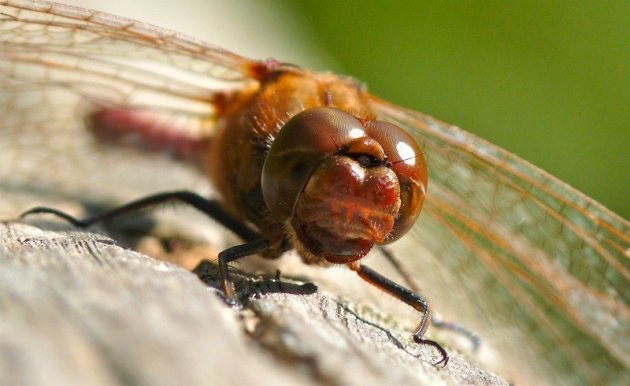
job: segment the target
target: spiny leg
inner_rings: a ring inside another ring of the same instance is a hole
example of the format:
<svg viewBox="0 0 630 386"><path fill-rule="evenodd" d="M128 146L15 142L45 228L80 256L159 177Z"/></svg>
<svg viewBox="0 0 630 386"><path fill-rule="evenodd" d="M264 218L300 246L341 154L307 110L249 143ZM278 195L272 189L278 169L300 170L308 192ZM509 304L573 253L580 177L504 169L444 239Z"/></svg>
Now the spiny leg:
<svg viewBox="0 0 630 386"><path fill-rule="evenodd" d="M416 343L431 346L437 349L443 358L433 365L443 364L444 367L448 364L449 357L445 349L438 343L423 337L430 324L431 318L431 311L427 301L414 292L390 280L366 266L361 264L356 267L352 267L362 279L414 308L422 313L421 319L416 329L413 334L413 338Z"/></svg>
<svg viewBox="0 0 630 386"><path fill-rule="evenodd" d="M431 317L431 325L435 327L453 332L462 335L470 341L472 345L472 352L476 352L479 348L481 343L480 337L475 333L454 322L446 321L439 316L432 314ZM403 279L410 289L417 294L421 293L420 287L415 279L404 264L403 264L390 249L380 245L378 248L387 261L391 264L396 271Z"/></svg>
<svg viewBox="0 0 630 386"><path fill-rule="evenodd" d="M20 215L20 219L33 214L52 214L65 220L77 227L85 228L99 222L107 220L136 211L152 207L169 202L178 201L193 207L201 211L241 237L247 243L229 248L221 252L218 257L222 288L227 302L233 305L237 302L228 267L228 263L243 257L266 251L269 247L269 241L262 239L260 234L252 230L240 221L226 212L218 201L207 199L195 193L187 191L174 191L161 193L148 196L99 214L81 219L76 218L56 209L45 207L38 207L28 210Z"/></svg>
<svg viewBox="0 0 630 386"><path fill-rule="evenodd" d="M80 219L75 218L61 211L52 208L44 207L38 207L30 209L20 215L20 219L32 214L52 214L65 220L77 227L86 228L96 223L141 210L170 202L177 201L193 207L197 209L215 220L236 234L242 239L248 242L256 240L260 238L260 234L254 231L225 211L219 202L215 200L209 200L193 192L187 191L174 191L150 195L96 215Z"/></svg>
<svg viewBox="0 0 630 386"><path fill-rule="evenodd" d="M396 256L389 248L382 246L378 246L378 248L381 253L403 279L409 288L411 290L419 294L421 292L420 287L417 282L407 268Z"/></svg>
<svg viewBox="0 0 630 386"><path fill-rule="evenodd" d="M231 280L228 263L244 257L267 251L269 248L269 241L265 239L259 239L261 240L254 241L239 245L234 246L220 252L218 257L219 265L219 271L222 283L223 292L226 297L227 302L231 304L236 304L238 300L237 299L233 284Z"/></svg>

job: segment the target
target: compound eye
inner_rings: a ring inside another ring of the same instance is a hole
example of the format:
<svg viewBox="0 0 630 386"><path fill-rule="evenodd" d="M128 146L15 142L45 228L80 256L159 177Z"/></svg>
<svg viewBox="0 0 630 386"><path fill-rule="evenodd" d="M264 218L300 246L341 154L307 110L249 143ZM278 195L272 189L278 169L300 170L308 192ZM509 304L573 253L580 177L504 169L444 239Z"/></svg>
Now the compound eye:
<svg viewBox="0 0 630 386"><path fill-rule="evenodd" d="M401 237L413 226L421 211L425 198L428 180L428 173L425 159L421 150L414 139L403 129L391 123L380 121L371 121L366 124L366 134L380 144L384 151L388 166L397 174L400 183L401 207L393 230L387 238L386 243L394 241Z"/></svg>
<svg viewBox="0 0 630 386"><path fill-rule="evenodd" d="M427 183L427 169L422 152L412 137L399 127L383 121L361 122L349 113L330 107L318 107L301 112L290 119L279 131L265 159L261 179L262 191L265 202L277 221L290 220L301 241L310 246L313 251L335 262L359 258L369 251L372 243L385 244L400 238L412 227L418 216L424 202ZM345 216L338 212L340 202L344 205ZM354 217L351 224L346 222L351 213ZM300 211L296 218L296 208L299 202ZM325 246L337 245L331 249Z"/></svg>
<svg viewBox="0 0 630 386"><path fill-rule="evenodd" d="M272 213L282 222L292 217L300 194L314 171L321 161L347 147L352 141L365 136L365 129L359 120L350 114L338 109L329 107L319 107L306 110L294 116L282 127L274 141L266 157L263 167L261 183L264 200Z"/></svg>

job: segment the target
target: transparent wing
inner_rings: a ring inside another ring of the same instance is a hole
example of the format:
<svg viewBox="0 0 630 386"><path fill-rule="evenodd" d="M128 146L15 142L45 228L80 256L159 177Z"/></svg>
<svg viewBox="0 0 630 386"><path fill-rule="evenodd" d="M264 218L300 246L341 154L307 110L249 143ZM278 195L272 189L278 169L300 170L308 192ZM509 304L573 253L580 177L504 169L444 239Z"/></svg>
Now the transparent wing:
<svg viewBox="0 0 630 386"><path fill-rule="evenodd" d="M175 67L225 80L243 80L250 77L252 61L221 48L213 46L190 37L155 26L130 19L101 12L49 2L15 1L1 0L0 5L0 13L3 27L0 31L1 40L4 46L14 46L15 50L28 51L35 47L39 49L49 48L54 52L73 53L131 57L154 60Z"/></svg>
<svg viewBox="0 0 630 386"><path fill-rule="evenodd" d="M510 153L457 128L424 115L374 99L374 105L381 119L396 123L407 129L423 146L430 170L429 190L423 213L400 253L417 255L414 270L423 278L421 284L434 302L438 311L449 310L453 319L479 332L489 345L495 348L507 371L527 383L536 384L536 378L554 384L625 384L630 378L630 224L571 187Z"/></svg>
<svg viewBox="0 0 630 386"><path fill-rule="evenodd" d="M535 383L536 377L555 383L628 383L630 360L630 258L630 224L573 189L508 153L465 132L416 112L404 110L375 99L373 104L382 118L407 128L424 146L431 174L428 202L413 233L399 244L400 254L420 257L411 260L427 295L443 313L481 334L487 345L495 348L508 371L520 370L524 383ZM196 173L163 157L149 158L135 151L105 147L84 129L88 115L101 107L141 109L188 138L211 137L217 94L255 82L258 63L158 27L98 12L42 2L0 2L0 189L26 188L75 193L83 197L123 200L155 191L200 185L203 181Z"/></svg>
<svg viewBox="0 0 630 386"><path fill-rule="evenodd" d="M151 159L132 151L114 150L99 143L84 127L91 114L102 108L143 110L163 128L172 128L176 133L165 134L200 140L211 136L215 113L214 98L217 93L256 82L253 76L259 63L182 35L136 21L99 12L52 3L20 1L0 1L0 116L0 180L3 187L36 189L97 194L104 198L122 198L160 189L171 189L189 185L197 181L195 175L163 157ZM169 179L154 177L156 168L161 175L170 174ZM169 180L168 185L162 185L163 180Z"/></svg>

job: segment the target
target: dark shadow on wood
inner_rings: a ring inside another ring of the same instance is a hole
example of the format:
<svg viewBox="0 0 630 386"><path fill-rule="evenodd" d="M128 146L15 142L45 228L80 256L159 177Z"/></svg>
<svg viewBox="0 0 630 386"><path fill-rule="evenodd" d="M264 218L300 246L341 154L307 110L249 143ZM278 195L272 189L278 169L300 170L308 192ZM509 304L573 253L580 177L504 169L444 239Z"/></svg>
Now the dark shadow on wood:
<svg viewBox="0 0 630 386"><path fill-rule="evenodd" d="M241 304L246 305L252 297L259 298L264 295L276 293L295 295L310 295L316 293L318 289L315 284L311 282L303 283L297 283L281 279L278 271L275 276L265 275L257 275L249 273L230 267L232 274L232 279L236 288L239 301ZM219 272L218 265L208 260L203 260L192 272L198 276L202 282L211 287L221 291L221 282Z"/></svg>

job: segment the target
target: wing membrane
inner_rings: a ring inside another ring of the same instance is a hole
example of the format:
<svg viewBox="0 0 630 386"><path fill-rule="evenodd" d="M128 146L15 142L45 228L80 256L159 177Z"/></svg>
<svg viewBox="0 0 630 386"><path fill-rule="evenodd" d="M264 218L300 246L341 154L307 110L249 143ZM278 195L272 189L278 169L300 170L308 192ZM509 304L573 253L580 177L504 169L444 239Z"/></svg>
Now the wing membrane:
<svg viewBox="0 0 630 386"><path fill-rule="evenodd" d="M14 45L22 47L54 47L57 51L87 53L98 55L133 57L157 61L188 71L202 74L229 81L247 80L249 76L248 68L252 61L222 49L181 34L134 20L96 11L54 3L22 1L0 1L0 13L3 26L0 30L0 40L5 45Z"/></svg>
<svg viewBox="0 0 630 386"><path fill-rule="evenodd" d="M429 117L373 99L380 118L407 128L424 146L431 175L428 198L424 213L410 235L399 244L400 254L423 257L411 261L436 309L446 312L450 307L452 318L481 333L488 344L496 348L508 369L521 369L525 382L543 381L561 383L625 383L630 365L630 258L630 224L587 197L517 157L463 131ZM147 158L132 150L103 148L84 128L86 117L97 107L123 107L150 111L193 137L211 137L215 107L212 100L217 91L250 84L257 63L171 31L103 13L49 3L0 1L0 163L0 188L21 187L48 189L121 200L137 195L200 184L197 174L163 158ZM156 173L170 174L169 178L154 178Z"/></svg>
<svg viewBox="0 0 630 386"><path fill-rule="evenodd" d="M255 82L250 74L258 63L177 33L132 20L95 11L44 2L0 2L0 113L7 118L0 122L0 164L0 179L5 187L11 187L95 194L106 199L122 199L160 189L171 189L201 184L199 177L182 167L162 158L149 158L136 152L102 146L84 127L89 115L99 108L139 109L152 112L164 127L177 127L178 134L200 139L211 137L215 111L213 100L214 94ZM170 173L169 182L154 178L157 163L161 174Z"/></svg>
<svg viewBox="0 0 630 386"><path fill-rule="evenodd" d="M630 247L630 224L574 189L510 153L459 129L417 112L405 110L382 101L375 101L380 118L404 126L423 144L430 170L430 180L426 206L409 242L426 247L429 259L437 268L417 263L416 271L427 272L424 285L441 287L429 298L438 300L438 310L453 308L458 311L455 318L476 314L478 332L484 330L501 353L510 352L506 366L524 369L533 364L525 379L531 379L544 370L557 382L613 384L627 377L630 363L630 261L627 254ZM440 284L432 278L439 272L448 279L441 278Z"/></svg>

